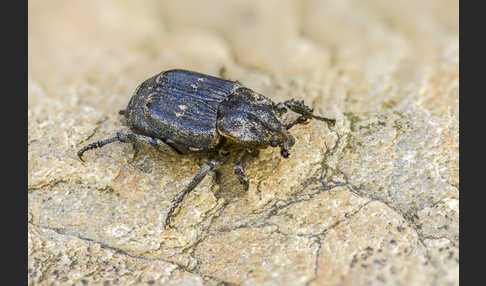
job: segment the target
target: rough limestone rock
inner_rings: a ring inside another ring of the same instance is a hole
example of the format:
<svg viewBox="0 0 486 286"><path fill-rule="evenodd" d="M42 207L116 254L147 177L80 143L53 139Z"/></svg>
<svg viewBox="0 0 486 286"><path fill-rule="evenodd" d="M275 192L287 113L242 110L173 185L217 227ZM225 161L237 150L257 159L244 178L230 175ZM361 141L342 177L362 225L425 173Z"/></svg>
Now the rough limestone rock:
<svg viewBox="0 0 486 286"><path fill-rule="evenodd" d="M459 80L458 1L433 0L429 1L278 0L224 1L87 1L29 0L28 39L28 279L30 285L273 285L459 285L459 185L458 118ZM184 68L214 75L223 74L279 102L290 98L303 99L321 115L338 119L334 128L318 120L292 129L296 142L289 159L282 159L278 149L267 148L247 168L251 188L244 193L229 164L207 177L187 196L173 220L174 228L165 230L163 224L171 201L196 173L204 160L142 145L115 143L86 153L84 164L75 154L83 145L114 135L117 130L128 130L117 111L125 107L138 84L155 73L172 68Z"/></svg>

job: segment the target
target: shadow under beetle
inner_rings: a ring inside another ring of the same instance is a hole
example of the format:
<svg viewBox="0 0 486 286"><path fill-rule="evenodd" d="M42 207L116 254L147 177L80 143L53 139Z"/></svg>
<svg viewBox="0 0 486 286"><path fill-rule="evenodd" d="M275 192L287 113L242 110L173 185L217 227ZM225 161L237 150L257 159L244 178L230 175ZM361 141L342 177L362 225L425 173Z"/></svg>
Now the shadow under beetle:
<svg viewBox="0 0 486 286"><path fill-rule="evenodd" d="M116 136L92 143L79 150L77 154L81 160L84 152L116 141L127 142L145 142L155 146L168 145L180 154L199 153L207 156L209 160L199 171L192 180L173 201L166 218L165 224L169 227L172 214L186 195L198 185L208 172L224 164L229 158L230 153L235 154L234 172L246 191L249 185L244 170L250 159L257 156L260 149L268 147L279 147L282 158L287 158L296 139L287 131L297 124L302 124L313 118L325 121L333 126L336 120L313 115L313 110L300 101L290 100L277 104L268 98L243 86L239 82L227 80L186 70L169 70L158 74L144 81L135 91L126 108L118 113L126 117L132 133L117 132ZM287 124L281 122L282 116L288 109L300 115L297 119Z"/></svg>

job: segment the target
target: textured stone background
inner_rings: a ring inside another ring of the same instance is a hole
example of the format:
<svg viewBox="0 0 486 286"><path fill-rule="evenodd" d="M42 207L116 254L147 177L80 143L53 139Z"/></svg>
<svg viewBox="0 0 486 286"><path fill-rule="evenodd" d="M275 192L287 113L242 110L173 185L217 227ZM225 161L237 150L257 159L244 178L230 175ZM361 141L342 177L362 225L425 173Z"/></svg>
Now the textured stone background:
<svg viewBox="0 0 486 286"><path fill-rule="evenodd" d="M65 1L29 0L28 167L28 283L38 285L216 285L220 283L253 285L458 285L459 270L458 86L459 82L458 1L391 1L379 0L291 1L287 0L215 1ZM126 105L137 85L146 78L169 68L184 68L217 75L224 66L227 76L279 102L292 97L303 99L320 114L338 119L335 128L318 121L291 130L298 140L289 159L282 159L276 149L268 148L249 167L250 191L244 193L226 165L219 176L210 175L185 199L171 230L164 230L163 223L170 202L197 171L203 161L141 146L117 143L86 153L84 164L77 159L75 151L88 143L127 129L117 112Z"/></svg>

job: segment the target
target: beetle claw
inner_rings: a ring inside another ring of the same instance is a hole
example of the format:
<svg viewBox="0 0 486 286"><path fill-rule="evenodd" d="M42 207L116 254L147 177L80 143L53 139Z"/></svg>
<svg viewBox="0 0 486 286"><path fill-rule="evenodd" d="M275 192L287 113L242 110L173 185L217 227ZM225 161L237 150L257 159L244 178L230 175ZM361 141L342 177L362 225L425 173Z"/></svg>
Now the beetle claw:
<svg viewBox="0 0 486 286"><path fill-rule="evenodd" d="M287 150L283 149L281 151L281 156L285 158L288 158L290 154Z"/></svg>

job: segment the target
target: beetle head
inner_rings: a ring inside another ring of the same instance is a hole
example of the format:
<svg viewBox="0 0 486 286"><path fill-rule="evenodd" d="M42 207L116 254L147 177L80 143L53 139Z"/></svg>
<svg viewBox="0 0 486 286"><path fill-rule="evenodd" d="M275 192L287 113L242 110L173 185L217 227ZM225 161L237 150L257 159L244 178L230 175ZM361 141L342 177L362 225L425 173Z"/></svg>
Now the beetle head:
<svg viewBox="0 0 486 286"><path fill-rule="evenodd" d="M286 158L289 156L289 151L295 142L294 137L289 134L285 127L278 119L278 113L273 102L269 99L247 88L242 87L236 90L221 103L218 109L217 120L217 129L220 134L236 144L258 148L267 146L280 147L282 156Z"/></svg>

